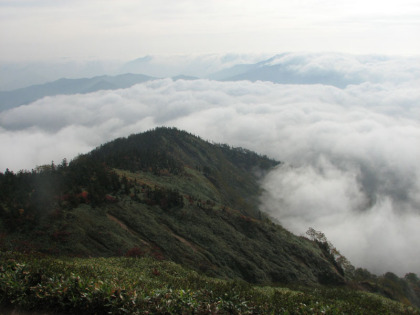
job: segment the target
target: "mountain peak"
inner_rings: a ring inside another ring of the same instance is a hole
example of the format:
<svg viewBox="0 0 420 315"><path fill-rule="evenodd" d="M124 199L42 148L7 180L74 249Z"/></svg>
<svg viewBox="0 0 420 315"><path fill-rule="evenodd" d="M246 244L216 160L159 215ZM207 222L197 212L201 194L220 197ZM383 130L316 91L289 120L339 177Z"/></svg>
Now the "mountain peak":
<svg viewBox="0 0 420 315"><path fill-rule="evenodd" d="M173 261L211 276L244 280L256 283L288 283L295 282L312 284L321 283L344 284L343 271L327 251L312 241L296 236L275 224L258 209L260 190L256 168L267 171L280 163L245 149L209 143L194 135L174 128L163 127L111 141L86 154L78 157L69 163L64 161L59 165L52 164L31 172L0 174L0 228L5 231L3 241L14 250L32 250L61 255L104 256L126 255L135 253Z"/></svg>

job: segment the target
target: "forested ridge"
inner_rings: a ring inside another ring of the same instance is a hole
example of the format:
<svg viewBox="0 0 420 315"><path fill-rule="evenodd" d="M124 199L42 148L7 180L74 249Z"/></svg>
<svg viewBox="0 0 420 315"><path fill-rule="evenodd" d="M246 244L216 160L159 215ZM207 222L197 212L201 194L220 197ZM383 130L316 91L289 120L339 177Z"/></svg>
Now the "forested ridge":
<svg viewBox="0 0 420 315"><path fill-rule="evenodd" d="M4 252L40 253L57 257L109 257L113 256L144 257L174 262L208 276L224 279L244 280L256 284L302 285L306 286L331 285L365 290L412 305L419 305L420 281L414 273L402 278L390 273L378 277L363 269L355 269L321 233L313 230L306 236L295 236L273 221L258 209L259 186L257 177L281 163L242 148L235 148L222 144L212 144L186 132L173 128L160 128L143 133L114 140L72 160L37 167L30 171L0 173L0 249Z"/></svg>

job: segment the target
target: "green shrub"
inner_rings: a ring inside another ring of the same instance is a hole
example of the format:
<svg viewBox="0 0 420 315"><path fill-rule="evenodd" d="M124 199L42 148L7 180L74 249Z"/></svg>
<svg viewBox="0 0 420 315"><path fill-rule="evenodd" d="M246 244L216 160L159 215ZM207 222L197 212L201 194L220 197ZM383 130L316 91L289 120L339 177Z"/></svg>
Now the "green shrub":
<svg viewBox="0 0 420 315"><path fill-rule="evenodd" d="M85 259L75 258L59 259L46 256L40 256L3 252L0 261L0 304L22 308L28 310L41 310L50 312L94 314L211 314L332 314L419 314L418 310L392 301L379 296L343 288L313 288L303 287L294 289L253 286L243 281L225 281L201 276L195 272L187 270L174 263L166 261L157 261L149 257L137 258L95 258Z"/></svg>

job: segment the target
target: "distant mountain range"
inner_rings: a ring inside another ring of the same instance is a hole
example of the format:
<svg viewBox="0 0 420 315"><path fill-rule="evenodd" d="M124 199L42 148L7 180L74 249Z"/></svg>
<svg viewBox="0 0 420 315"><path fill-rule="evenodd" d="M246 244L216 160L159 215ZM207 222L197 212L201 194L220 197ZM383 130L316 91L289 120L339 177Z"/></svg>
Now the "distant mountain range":
<svg viewBox="0 0 420 315"><path fill-rule="evenodd" d="M47 96L78 94L84 94L94 92L101 90L112 90L124 88L128 88L134 85L148 81L158 79L158 78L141 74L136 74L128 73L115 76L99 76L91 78L71 79L67 79L65 78L43 84L35 85L10 91L0 91L0 111L2 111L22 105L29 104L37 100ZM194 80L198 79L197 77L182 75L172 77L173 80Z"/></svg>
<svg viewBox="0 0 420 315"><path fill-rule="evenodd" d="M268 81L283 84L317 84L330 85L343 88L350 84L357 84L365 81L357 72L344 74L333 66L318 65L306 68L301 65L307 65L308 57L297 56L286 54L275 56L260 62L247 64L238 64L202 77L207 79L223 81L238 81L242 80L255 81ZM104 75L90 78L70 79L60 79L56 81L31 86L9 91L0 91L0 111L9 109L21 105L28 104L46 96L65 94L89 93L101 90L110 90L130 87L136 84L159 78L157 77L140 74L127 73L114 76ZM141 58L125 64L120 70L124 71L138 73L149 70L151 60L151 58ZM194 80L200 77L180 74L171 77L175 80ZM347 60L340 60L336 62L346 64Z"/></svg>
<svg viewBox="0 0 420 315"><path fill-rule="evenodd" d="M38 85L35 85L10 91L0 91L0 111L9 109L18 106L30 103L47 96L50 96L66 94L82 94L89 93L101 90L110 90L130 87L136 84L151 80L156 78L140 74L132 74L131 73L114 76L100 76L91 78L71 79L60 79L56 81Z"/></svg>
<svg viewBox="0 0 420 315"><path fill-rule="evenodd" d="M349 77L343 75L340 71L334 69L334 67L325 68L319 67L316 69L302 69L301 67L306 64L298 56L291 58L286 54L275 56L266 60L252 64L239 64L227 69L222 70L209 76L210 79L225 81L238 81L242 80L255 81L269 81L274 83L287 84L319 84L335 86L339 88L345 88L347 85L361 83L363 80L355 74Z"/></svg>

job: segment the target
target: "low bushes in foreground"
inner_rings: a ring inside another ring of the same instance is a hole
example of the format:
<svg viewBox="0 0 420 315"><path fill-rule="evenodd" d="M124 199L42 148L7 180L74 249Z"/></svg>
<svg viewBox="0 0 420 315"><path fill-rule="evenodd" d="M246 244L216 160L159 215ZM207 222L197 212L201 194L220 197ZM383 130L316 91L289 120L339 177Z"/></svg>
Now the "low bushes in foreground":
<svg viewBox="0 0 420 315"><path fill-rule="evenodd" d="M18 308L56 313L106 314L266 314L420 314L418 310L373 294L342 288L308 288L294 289L274 287L262 287L254 286L242 281L228 281L204 277L192 271L187 270L172 262L158 261L148 257L138 258L59 258L3 252L0 258L0 305Z"/></svg>

